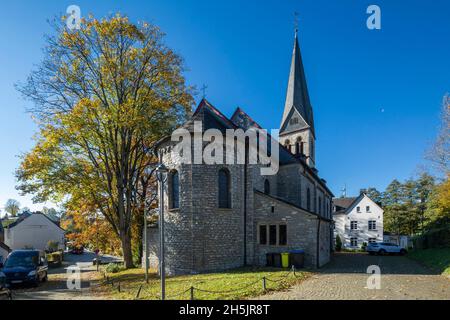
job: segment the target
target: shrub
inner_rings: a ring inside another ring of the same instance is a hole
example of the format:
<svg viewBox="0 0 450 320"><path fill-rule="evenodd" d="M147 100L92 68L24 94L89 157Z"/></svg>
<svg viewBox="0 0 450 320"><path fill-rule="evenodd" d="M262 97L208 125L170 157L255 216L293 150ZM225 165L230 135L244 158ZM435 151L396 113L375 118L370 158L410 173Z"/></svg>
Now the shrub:
<svg viewBox="0 0 450 320"><path fill-rule="evenodd" d="M59 246L59 242L57 241L50 240L47 244L47 249L49 253L57 251Z"/></svg>
<svg viewBox="0 0 450 320"><path fill-rule="evenodd" d="M364 252L366 251L367 243L368 242L363 242L361 247L361 251Z"/></svg>
<svg viewBox="0 0 450 320"><path fill-rule="evenodd" d="M106 266L106 272L111 273L117 273L121 271L125 270L124 266L120 264L115 263L111 263Z"/></svg>
<svg viewBox="0 0 450 320"><path fill-rule="evenodd" d="M341 239L339 235L337 235L336 238L336 243L335 247L336 251L340 252L342 249L342 243Z"/></svg>

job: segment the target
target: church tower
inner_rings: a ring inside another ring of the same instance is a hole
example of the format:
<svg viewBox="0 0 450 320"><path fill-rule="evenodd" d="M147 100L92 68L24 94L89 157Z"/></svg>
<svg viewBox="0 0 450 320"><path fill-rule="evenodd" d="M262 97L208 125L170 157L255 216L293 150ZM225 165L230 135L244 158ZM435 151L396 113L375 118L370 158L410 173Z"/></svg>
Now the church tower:
<svg viewBox="0 0 450 320"><path fill-rule="evenodd" d="M315 137L313 112L308 92L305 73L298 41L298 34L296 29L295 36L293 52L285 105L283 116L280 128L279 137L280 143L290 150L294 154L305 159L307 163L311 168L315 168Z"/></svg>

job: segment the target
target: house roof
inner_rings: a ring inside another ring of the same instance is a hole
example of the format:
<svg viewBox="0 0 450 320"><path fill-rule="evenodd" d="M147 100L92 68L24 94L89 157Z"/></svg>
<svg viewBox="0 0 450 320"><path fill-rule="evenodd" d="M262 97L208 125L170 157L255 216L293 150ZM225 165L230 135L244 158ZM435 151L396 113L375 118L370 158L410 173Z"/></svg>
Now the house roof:
<svg viewBox="0 0 450 320"><path fill-rule="evenodd" d="M333 204L336 208L336 211L333 212L334 215L339 214L344 214L349 213L351 208L352 208L358 203L365 197L366 197L377 206L381 209L382 209L380 206L364 193L361 193L358 197L354 197L338 198L333 199Z"/></svg>
<svg viewBox="0 0 450 320"><path fill-rule="evenodd" d="M337 198L333 199L333 204L337 207L339 207L345 209L349 208L352 204L358 197L345 197L341 198Z"/></svg>
<svg viewBox="0 0 450 320"><path fill-rule="evenodd" d="M65 230L60 227L59 224L54 221L45 215L45 214L38 212L30 214L25 214L23 215L18 219L14 222L7 226L8 230L9 229L13 228L28 218L34 215L40 215L44 217L51 222L60 229L65 232Z"/></svg>
<svg viewBox="0 0 450 320"><path fill-rule="evenodd" d="M310 211L284 199L283 198L268 194L264 192L254 189L254 191L255 193L269 198L285 204L295 208L306 212L307 213L317 217L319 219L325 221L330 222L333 220L324 217L314 212Z"/></svg>

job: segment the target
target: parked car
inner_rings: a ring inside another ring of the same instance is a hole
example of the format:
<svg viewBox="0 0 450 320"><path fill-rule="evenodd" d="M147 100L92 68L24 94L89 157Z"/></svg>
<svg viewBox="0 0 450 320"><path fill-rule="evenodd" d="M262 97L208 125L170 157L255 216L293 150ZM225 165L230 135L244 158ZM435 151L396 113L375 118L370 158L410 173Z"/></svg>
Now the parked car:
<svg viewBox="0 0 450 320"><path fill-rule="evenodd" d="M407 250L395 244L383 242L379 243L375 242L373 243L369 243L366 248L366 250L370 255L377 254L383 255L386 254L398 254L405 255L407 252Z"/></svg>
<svg viewBox="0 0 450 320"><path fill-rule="evenodd" d="M48 266L45 254L43 251L35 250L17 250L9 254L3 266L0 266L0 277L6 277L6 286L9 286L17 284L30 284L36 286L41 282L47 281L48 277Z"/></svg>
<svg viewBox="0 0 450 320"><path fill-rule="evenodd" d="M82 246L75 246L77 247L73 247L70 251L70 253L76 255L80 255L84 254L84 247Z"/></svg>

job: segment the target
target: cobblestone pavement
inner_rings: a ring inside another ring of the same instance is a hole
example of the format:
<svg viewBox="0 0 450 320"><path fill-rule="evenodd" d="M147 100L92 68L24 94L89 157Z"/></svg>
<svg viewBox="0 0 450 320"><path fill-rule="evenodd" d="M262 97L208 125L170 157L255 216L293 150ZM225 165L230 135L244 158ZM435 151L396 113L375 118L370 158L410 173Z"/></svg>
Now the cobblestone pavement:
<svg viewBox="0 0 450 320"><path fill-rule="evenodd" d="M364 254L341 253L334 255L331 263L324 267L315 275L285 292L278 292L262 296L258 299L267 299L284 300L288 299L303 300L314 300L318 299L327 300L382 300L386 299L391 300L431 299L450 300L450 279L440 275L436 274L418 263L403 256L371 256ZM378 265L381 270L381 290L366 289L368 276L367 267L371 265Z"/></svg>

